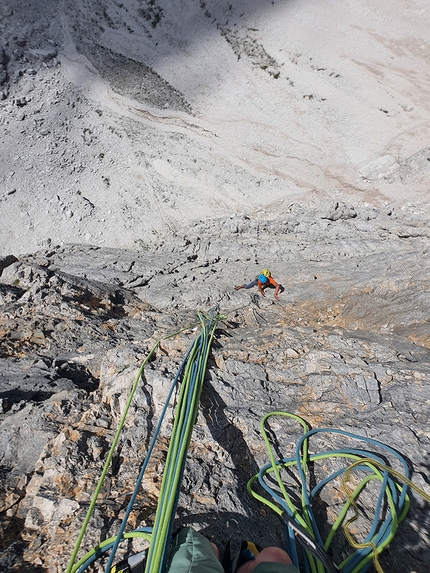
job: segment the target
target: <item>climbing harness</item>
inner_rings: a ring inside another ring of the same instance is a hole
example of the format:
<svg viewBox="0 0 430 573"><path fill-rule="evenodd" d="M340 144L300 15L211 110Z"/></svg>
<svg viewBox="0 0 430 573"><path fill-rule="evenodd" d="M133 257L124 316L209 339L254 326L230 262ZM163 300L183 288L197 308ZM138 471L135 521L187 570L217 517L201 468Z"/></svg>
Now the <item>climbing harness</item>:
<svg viewBox="0 0 430 573"><path fill-rule="evenodd" d="M268 506L280 516L286 528L287 551L291 557L294 565L309 573L334 573L339 570L343 573L364 573L372 562L377 572L383 572L377 557L392 540L399 524L405 517L409 508L408 486L429 502L430 496L410 482L408 465L403 457L396 450L376 440L337 429L327 428L309 430L305 421L298 416L285 412L272 412L262 418L260 428L271 461L247 482L247 490L256 499ZM288 418L296 421L302 426L303 434L299 440L293 457L276 460L266 430L267 421L273 417L284 419ZM344 504L325 539L319 529L312 508L317 506L322 490L334 481L337 488L343 492ZM353 537L350 526L359 517L358 500L369 484L380 483L374 513L369 530L363 541L359 544ZM374 449L382 450L382 455L354 447L308 454L310 438L318 434L336 434L346 441L353 440L366 443ZM310 476L315 479L315 464L322 459L326 465L335 460L346 460L348 464L332 472L308 492ZM333 546L333 540L341 526L345 537L353 551L336 566L329 554ZM298 492L291 492L291 482L299 485L301 506L297 507L293 500ZM386 461L391 456L403 467L403 473L394 470ZM285 470L290 475L294 470L294 479L286 486L280 474ZM256 492L254 485L257 480L269 498ZM364 474L357 483L357 474ZM354 489L349 485L354 480ZM303 549L299 554L298 545Z"/></svg>
<svg viewBox="0 0 430 573"><path fill-rule="evenodd" d="M158 340L146 357L138 371L104 466L65 573L83 572L92 563L110 550L110 555L105 569L106 573L111 570L117 549L121 541L138 537L142 538L150 542L145 569L146 573L161 573L166 563L167 555L187 452L198 410L198 405L205 375L210 348L218 321L225 317L218 314L218 306L207 313L198 313L201 330L190 347L173 381L130 500L117 536L99 544L75 563L79 550L120 435L129 409L143 372L144 368L162 341L173 337L198 325L194 324ZM145 472L170 400L180 381L180 388L177 407L160 490L160 495L153 528L141 528L125 533L125 528Z"/></svg>

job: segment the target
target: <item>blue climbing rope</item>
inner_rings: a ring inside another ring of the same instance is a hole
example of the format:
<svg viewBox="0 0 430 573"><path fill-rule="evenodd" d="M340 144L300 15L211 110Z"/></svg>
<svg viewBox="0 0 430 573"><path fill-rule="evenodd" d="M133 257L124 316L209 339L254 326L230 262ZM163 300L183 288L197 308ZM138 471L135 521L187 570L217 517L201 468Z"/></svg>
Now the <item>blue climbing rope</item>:
<svg viewBox="0 0 430 573"><path fill-rule="evenodd" d="M91 550L75 563L82 540L93 511L122 429L124 425L126 416L146 364L162 340L168 339L197 325L192 325L160 339L150 351L139 370L133 385L106 461L67 568L66 573L82 573L95 561L109 552L109 556L105 569L106 573L111 570L119 546L122 541L138 537L145 539L150 543L146 564L146 573L162 573L165 567L182 478L193 427L197 416L199 400L203 384L211 345L218 321L222 318L218 313L218 306L207 313L198 313L200 332L194 340L180 366L173 381L156 427L117 535L110 539L104 541ZM178 401L160 492L154 524L153 528L139 528L129 532L125 532L129 518L139 490L173 393L180 386Z"/></svg>
<svg viewBox="0 0 430 573"><path fill-rule="evenodd" d="M411 482L407 462L401 454L389 446L377 440L338 429L326 428L309 430L305 421L297 415L285 412L272 412L263 417L260 426L270 460L246 485L249 493L281 516L285 524L287 550L294 564L306 573L331 573L339 570L343 573L365 573L372 563L378 572L383 572L377 557L392 540L399 524L407 514L409 507L408 487L430 502L430 497ZM266 428L267 421L274 416L281 418L289 418L301 423L303 434L296 444L295 455L289 458L275 459ZM318 503L322 490L330 483L343 493L344 504L325 538L319 528L313 509ZM359 496L370 482L379 482L379 488L367 532L361 542L356 541L350 530L350 526L359 517L358 502ZM319 434L336 434L344 439L360 441L375 449L382 450L382 455L360 448L348 448L308 454L310 438ZM327 476L308 491L309 471L318 461L345 459L346 465ZM352 551L335 565L329 555L333 540L340 527ZM296 492L291 492L291 485L286 486L281 477L282 468L294 473L294 479L298 485L301 503L299 508L292 500ZM385 462L390 456L395 458L402 468L402 473L395 470ZM257 481L268 497L257 493L253 486ZM350 486L352 470L355 472L354 482L358 481L352 490ZM357 472L362 476L358 479Z"/></svg>

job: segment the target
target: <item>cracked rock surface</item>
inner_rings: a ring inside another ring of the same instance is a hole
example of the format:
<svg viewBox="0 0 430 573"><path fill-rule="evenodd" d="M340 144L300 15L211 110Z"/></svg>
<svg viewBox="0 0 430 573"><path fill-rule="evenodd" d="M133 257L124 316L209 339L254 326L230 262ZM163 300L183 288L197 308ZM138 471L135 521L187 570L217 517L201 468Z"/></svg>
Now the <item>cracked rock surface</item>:
<svg viewBox="0 0 430 573"><path fill-rule="evenodd" d="M259 430L260 418L269 411L288 411L302 416L312 428L336 428L382 441L403 454L412 468L414 482L429 493L429 409L430 377L428 224L419 217L406 213L323 203L312 212L297 205L279 219L225 218L187 228L154 246L153 251L137 251L69 244L26 255L10 256L2 260L0 321L1 465L2 565L12 570L31 566L43 572L64 570L140 363L158 338L195 322L195 312L219 305L225 318L217 331L189 453L175 524L193 524L221 546L231 537L234 544L257 535L262 544L282 544L282 528L276 518L249 497L244 484L268 460ZM86 539L86 548L115 533L176 371L195 333L191 330L163 342L142 377ZM426 504L412 493L411 510L381 562L385 570L427 571L429 516ZM132 526L152 524L173 414L172 404L130 520ZM251 279L266 265L283 287L277 303L269 290L263 299L255 289L234 291L233 286ZM271 428L281 455L289 455L301 432L294 424L272 423ZM311 443L315 451L348 445L330 434ZM328 509L317 518L327 521L336 509L336 497L330 490L322 497ZM345 547L335 543L334 559L340 561ZM351 214L347 217L326 217L336 211ZM329 468L315 467L319 480ZM128 548L138 550L138 542Z"/></svg>

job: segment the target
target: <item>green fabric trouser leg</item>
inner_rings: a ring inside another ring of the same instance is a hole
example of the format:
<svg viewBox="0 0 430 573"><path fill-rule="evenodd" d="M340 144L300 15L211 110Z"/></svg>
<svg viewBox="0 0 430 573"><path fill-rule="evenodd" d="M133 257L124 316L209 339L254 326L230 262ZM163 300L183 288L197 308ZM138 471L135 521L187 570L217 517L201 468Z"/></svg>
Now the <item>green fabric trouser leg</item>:
<svg viewBox="0 0 430 573"><path fill-rule="evenodd" d="M181 530L173 540L168 562L166 573L224 573L222 565L215 555L209 540L189 526Z"/></svg>
<svg viewBox="0 0 430 573"><path fill-rule="evenodd" d="M218 560L208 539L190 527L181 530L173 540L169 556L166 573L224 573L223 568L219 560ZM298 569L292 565L288 565L283 563L273 563L265 562L257 565L253 573L299 573Z"/></svg>

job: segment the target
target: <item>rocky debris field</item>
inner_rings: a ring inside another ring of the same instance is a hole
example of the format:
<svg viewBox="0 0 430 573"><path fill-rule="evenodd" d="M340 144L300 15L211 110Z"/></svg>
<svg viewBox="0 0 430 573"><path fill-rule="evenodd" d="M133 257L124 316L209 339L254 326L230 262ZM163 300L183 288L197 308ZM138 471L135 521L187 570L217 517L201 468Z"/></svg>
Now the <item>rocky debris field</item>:
<svg viewBox="0 0 430 573"><path fill-rule="evenodd" d="M0 208L2 216L0 254L32 252L53 245L70 243L132 248L149 245L168 232L176 233L191 220L224 217L233 213L278 215L292 202L326 198L355 202L357 197L374 205L406 205L428 215L428 182L430 170L428 83L428 1L417 0L412 7L403 0L377 9L373 2L334 2L330 12L315 0L304 6L299 2L236 1L175 2L164 0L80 1L3 0L0 10Z"/></svg>
<svg viewBox="0 0 430 573"><path fill-rule="evenodd" d="M25 255L10 255L0 260L0 362L1 566L8 571L64 571L138 367L157 339L195 322L197 310L207 311L218 303L225 318L218 327L179 500L177 524L193 524L221 546L231 537L235 547L242 538L256 538L263 544L282 543L282 528L276 518L251 499L245 490L246 480L268 461L258 426L263 414L283 410L301 415L312 427L338 428L380 440L403 454L413 470L413 481L429 494L430 298L429 222L414 213L329 202L311 209L292 204L282 219L263 220L237 216L196 224L162 240L151 250L122 250L97 246L63 245ZM163 342L146 368L86 538L86 550L116 531L172 379L195 333L192 329ZM429 560L429 507L412 492L410 512L381 562L385 570L426 573ZM172 408L131 518L133 526L152 523L172 416ZM264 265L284 287L277 303L269 290L264 298L255 290L234 292L233 286L251 280ZM280 451L288 453L298 438L298 427L272 424ZM336 505L336 494L323 498L330 509L317 517L326 521ZM323 447L338 447L340 442L334 437L323 438ZM340 541L333 558L340 558L344 549Z"/></svg>

